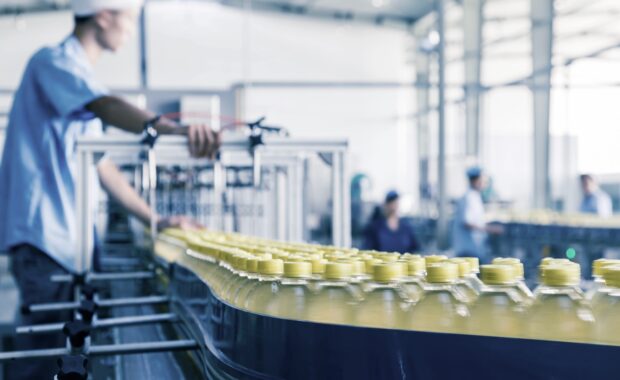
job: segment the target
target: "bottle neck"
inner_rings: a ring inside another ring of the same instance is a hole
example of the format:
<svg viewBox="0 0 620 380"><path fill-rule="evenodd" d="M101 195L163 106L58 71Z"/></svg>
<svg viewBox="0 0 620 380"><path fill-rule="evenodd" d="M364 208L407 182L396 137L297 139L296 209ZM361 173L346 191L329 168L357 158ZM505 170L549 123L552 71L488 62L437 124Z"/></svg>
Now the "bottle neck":
<svg viewBox="0 0 620 380"><path fill-rule="evenodd" d="M553 297L555 296L560 297L565 296L575 300L581 300L583 297L583 293L579 287L575 285L552 286L543 284L537 288L536 292L536 296L539 297L543 296L548 297Z"/></svg>
<svg viewBox="0 0 620 380"><path fill-rule="evenodd" d="M283 277L280 281L282 285L307 285L308 283L308 278L300 278Z"/></svg>
<svg viewBox="0 0 620 380"><path fill-rule="evenodd" d="M324 286L322 287L328 286L341 287L349 285L351 279L349 278L342 278L340 279L323 279L319 282L320 286Z"/></svg>
<svg viewBox="0 0 620 380"><path fill-rule="evenodd" d="M367 291L368 290L369 291L383 289L399 289L402 283L401 281L393 281L385 282L371 281L366 284Z"/></svg>
<svg viewBox="0 0 620 380"><path fill-rule="evenodd" d="M441 290L449 290L453 289L457 285L459 281L457 280L453 280L455 281L445 282L425 282L423 283L424 287L424 290L428 291Z"/></svg>
<svg viewBox="0 0 620 380"><path fill-rule="evenodd" d="M258 279L260 281L276 281L281 279L281 276L279 275L275 275L259 274Z"/></svg>

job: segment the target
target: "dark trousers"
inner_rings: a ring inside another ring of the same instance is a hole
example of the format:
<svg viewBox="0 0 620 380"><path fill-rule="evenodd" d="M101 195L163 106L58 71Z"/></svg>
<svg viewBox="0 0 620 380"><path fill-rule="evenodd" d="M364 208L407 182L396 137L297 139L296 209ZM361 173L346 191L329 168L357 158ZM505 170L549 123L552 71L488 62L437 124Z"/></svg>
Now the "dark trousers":
<svg viewBox="0 0 620 380"><path fill-rule="evenodd" d="M66 302L72 299L71 285L67 283L55 283L50 280L51 275L68 273L65 269L43 252L32 246L24 244L10 249L10 259L11 271L15 279L19 291L21 305L55 302ZM5 366L5 378L12 380L29 379L27 380L39 379L43 380L52 379L57 372L56 358L49 359L34 359L20 360L9 363ZM66 341L61 332L51 334L23 335L15 336L15 350L23 350L64 347ZM44 313L20 314L16 320L17 325L27 325L70 321L71 312L42 312Z"/></svg>

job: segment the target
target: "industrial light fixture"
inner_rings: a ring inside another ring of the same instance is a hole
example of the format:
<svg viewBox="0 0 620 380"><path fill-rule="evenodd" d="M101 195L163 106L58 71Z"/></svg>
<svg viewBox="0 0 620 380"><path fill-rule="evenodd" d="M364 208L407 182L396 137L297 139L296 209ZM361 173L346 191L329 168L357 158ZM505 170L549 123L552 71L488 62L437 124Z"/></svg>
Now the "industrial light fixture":
<svg viewBox="0 0 620 380"><path fill-rule="evenodd" d="M441 38L440 34L437 30L432 29L428 33L425 38L420 43L419 50L425 53L429 53L435 51L440 42Z"/></svg>
<svg viewBox="0 0 620 380"><path fill-rule="evenodd" d="M391 0L371 0L371 3L373 7L377 8L381 8L386 6L389 5L390 1Z"/></svg>

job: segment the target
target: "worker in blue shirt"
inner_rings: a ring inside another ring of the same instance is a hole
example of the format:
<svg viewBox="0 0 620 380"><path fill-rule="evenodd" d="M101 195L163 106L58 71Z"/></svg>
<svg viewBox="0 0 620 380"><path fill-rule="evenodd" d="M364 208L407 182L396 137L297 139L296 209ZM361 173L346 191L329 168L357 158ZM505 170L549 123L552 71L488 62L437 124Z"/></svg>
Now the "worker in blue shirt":
<svg viewBox="0 0 620 380"><path fill-rule="evenodd" d="M485 211L481 193L482 189L484 188L486 179L481 168L477 167L471 167L466 173L468 180L468 189L463 197L458 200L456 207L452 229L452 237L453 249L456 255L462 257L478 257L482 263L488 262L489 258L486 251L486 242L488 233L497 234L501 234L502 230L501 226L487 224L485 216Z"/></svg>
<svg viewBox="0 0 620 380"><path fill-rule="evenodd" d="M592 176L588 174L584 174L580 176L580 180L583 193L583 199L580 208L580 212L589 214L593 214L602 217L610 217L612 214L612 204L610 196L600 188Z"/></svg>
<svg viewBox="0 0 620 380"><path fill-rule="evenodd" d="M50 282L50 275L69 273L75 271L77 229L76 224L76 141L80 136L101 136L103 123L134 133L141 133L147 124L152 124L160 134L188 135L190 153L197 157L214 157L220 143L220 136L205 125L180 126L175 122L138 108L118 97L112 96L96 78L93 67L105 51L117 51L135 30L142 0L71 0L76 22L73 33L58 45L41 49L29 60L14 99L9 119L0 171L0 251L9 252L12 272L15 278L22 304L44 303L69 300L72 296L68 285ZM104 158L97 163L98 178L104 190L134 216L146 223L153 217L157 219L159 228L196 226L195 222L183 216L164 218L154 215L111 160ZM21 366L12 365L6 379L51 379L55 368L54 361L37 360ZM47 337L43 335L32 339L17 340L17 349L64 347L64 339L59 335ZM19 323L26 324L53 322L57 314L36 313L31 315L22 315Z"/></svg>
<svg viewBox="0 0 620 380"><path fill-rule="evenodd" d="M399 253L415 252L419 250L420 246L414 233L413 228L406 220L400 218L399 213L399 194L395 191L390 191L387 194L382 208L377 208L372 218L365 231L365 236L364 249L388 252L401 252Z"/></svg>

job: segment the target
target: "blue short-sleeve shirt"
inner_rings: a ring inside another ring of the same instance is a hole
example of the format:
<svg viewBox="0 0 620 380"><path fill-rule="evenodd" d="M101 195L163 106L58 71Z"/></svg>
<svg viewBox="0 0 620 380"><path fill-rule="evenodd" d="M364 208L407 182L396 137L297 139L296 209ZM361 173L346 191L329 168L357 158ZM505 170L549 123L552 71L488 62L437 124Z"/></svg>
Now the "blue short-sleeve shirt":
<svg viewBox="0 0 620 380"><path fill-rule="evenodd" d="M6 250L13 246L26 243L34 246L45 252L69 270L74 270L77 255L76 196L75 192L76 154L76 138L87 135L102 135L102 122L84 107L109 92L95 79L93 69L78 39L71 35L59 45L41 49L30 59L14 99L9 118L4 150L0 167L0 250Z"/></svg>

